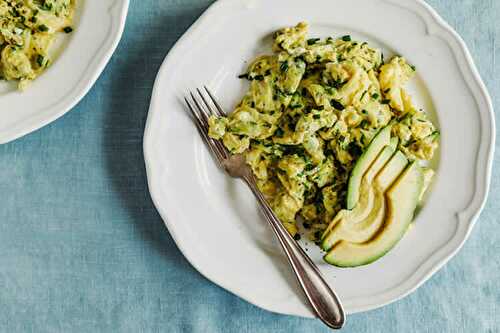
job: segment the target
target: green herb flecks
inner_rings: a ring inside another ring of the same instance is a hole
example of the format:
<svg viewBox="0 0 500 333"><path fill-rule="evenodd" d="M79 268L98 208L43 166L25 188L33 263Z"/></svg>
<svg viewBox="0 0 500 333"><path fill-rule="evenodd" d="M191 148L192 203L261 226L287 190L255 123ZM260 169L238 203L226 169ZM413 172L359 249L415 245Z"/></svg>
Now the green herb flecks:
<svg viewBox="0 0 500 333"><path fill-rule="evenodd" d="M321 38L310 38L312 39L308 39L307 42L308 45L313 45L317 43L320 39Z"/></svg>
<svg viewBox="0 0 500 333"><path fill-rule="evenodd" d="M361 96L359 100L361 100L359 101L363 100L364 96L367 94L367 90L365 90Z"/></svg>
<svg viewBox="0 0 500 333"><path fill-rule="evenodd" d="M329 80L328 84L332 87L336 89L339 89L343 87L347 82L348 81L343 81L339 78L340 79L335 79Z"/></svg>
<svg viewBox="0 0 500 333"><path fill-rule="evenodd" d="M330 100L330 102L331 106L335 108L336 109L341 111L345 109L344 105L338 101L334 99Z"/></svg>
<svg viewBox="0 0 500 333"><path fill-rule="evenodd" d="M287 72L287 71L289 67L288 61L283 61L285 62L281 62L280 66L280 70L283 72Z"/></svg>
<svg viewBox="0 0 500 333"><path fill-rule="evenodd" d="M47 32L49 29L46 25L42 24L40 25L39 25L37 29L39 30L37 31L43 32Z"/></svg>
<svg viewBox="0 0 500 333"><path fill-rule="evenodd" d="M348 145L347 149L350 155L354 157L357 157L361 155L363 151L363 150L356 142L352 142Z"/></svg>
<svg viewBox="0 0 500 333"><path fill-rule="evenodd" d="M39 54L40 55L37 55L36 61L39 67L43 67L44 61L45 60L44 56Z"/></svg>
<svg viewBox="0 0 500 333"><path fill-rule="evenodd" d="M360 122L359 127L364 129L365 128L369 125L369 122L365 119L364 119Z"/></svg>

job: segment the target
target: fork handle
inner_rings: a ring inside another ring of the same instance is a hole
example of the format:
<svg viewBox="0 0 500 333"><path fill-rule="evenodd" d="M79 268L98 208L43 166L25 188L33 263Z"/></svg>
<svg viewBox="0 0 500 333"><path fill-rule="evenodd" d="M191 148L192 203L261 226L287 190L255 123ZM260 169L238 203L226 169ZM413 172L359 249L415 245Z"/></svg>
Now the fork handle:
<svg viewBox="0 0 500 333"><path fill-rule="evenodd" d="M252 179L244 179L257 199L261 209L279 241L306 297L317 317L325 323L328 327L335 329L341 329L345 322L345 313L339 299L333 290L329 286L322 276L319 270L303 250L298 243L294 240L274 213L255 183Z"/></svg>

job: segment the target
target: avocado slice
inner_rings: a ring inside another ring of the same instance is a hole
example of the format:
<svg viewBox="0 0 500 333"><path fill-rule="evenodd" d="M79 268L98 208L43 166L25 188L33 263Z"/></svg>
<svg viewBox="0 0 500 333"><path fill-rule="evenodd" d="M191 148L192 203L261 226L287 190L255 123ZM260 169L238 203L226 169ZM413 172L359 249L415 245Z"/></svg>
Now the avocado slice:
<svg viewBox="0 0 500 333"><path fill-rule="evenodd" d="M376 193L374 200L373 209L367 217L357 221L351 216L345 216L337 222L324 239L321 244L321 248L325 251L329 251L336 244L341 241L360 243L370 240L377 231L383 225L385 216L386 205L384 196L380 193ZM369 190L375 192L373 189Z"/></svg>
<svg viewBox="0 0 500 333"><path fill-rule="evenodd" d="M418 203L418 199L421 192L424 180L422 171L418 164L414 162L412 162L386 193L387 205L387 214L384 226L380 232L370 241L363 243L354 243L345 241L341 241L335 246L324 256L324 260L333 265L340 267L354 267L368 264L380 258L393 248L403 236L412 220Z"/></svg>
<svg viewBox="0 0 500 333"><path fill-rule="evenodd" d="M384 148L372 165L367 171L365 175L365 179L370 186L372 182L375 177L391 158L396 150L397 145L399 141L398 138L391 138L389 145Z"/></svg>
<svg viewBox="0 0 500 333"><path fill-rule="evenodd" d="M388 189L400 174L401 174L408 164L408 160L402 152L398 150L394 154L389 161L384 167L376 176L374 179L374 185L383 193Z"/></svg>
<svg viewBox="0 0 500 333"><path fill-rule="evenodd" d="M351 172L348 185L347 200L347 209L352 210L358 203L360 196L360 190L362 178L384 147L390 144L391 134L391 125L388 125L381 130L374 138L368 146L364 153L359 158Z"/></svg>
<svg viewBox="0 0 500 333"><path fill-rule="evenodd" d="M323 231L322 239L324 239L337 224L342 220L348 218L355 220L362 220L367 218L370 214L373 209L375 193L366 182L361 185L361 193L363 193L359 200L359 202L353 210L348 210L344 209L337 213L337 214L324 232ZM326 251L330 247L324 248L322 244L322 248Z"/></svg>
<svg viewBox="0 0 500 333"><path fill-rule="evenodd" d="M321 240L324 240L339 221L348 216L357 216L356 220L367 218L373 205L370 196L365 197L361 195L359 204L351 211L345 209L340 211L325 230L322 235ZM392 156L399 142L399 138L391 138L388 146L385 147L370 167L366 173L371 175L367 184L362 183L361 189L360 193L365 193L363 185L370 185L373 178ZM325 252L330 248L324 248Z"/></svg>
<svg viewBox="0 0 500 333"><path fill-rule="evenodd" d="M366 196L370 199L373 197L372 211L366 217L357 215L358 205L351 211L341 211L327 228L322 239L321 247L324 251L328 251L332 247L338 242L342 240L353 242L364 242L369 240L383 224L384 220L386 207L383 192L371 186L372 182L375 177L391 158L393 155L398 143L398 139L393 138L388 146L385 147L368 170L362 182L362 188L360 198L360 203ZM383 181L390 182L389 185L384 185L387 187L395 180L400 173L394 175L394 179L389 179L386 176Z"/></svg>

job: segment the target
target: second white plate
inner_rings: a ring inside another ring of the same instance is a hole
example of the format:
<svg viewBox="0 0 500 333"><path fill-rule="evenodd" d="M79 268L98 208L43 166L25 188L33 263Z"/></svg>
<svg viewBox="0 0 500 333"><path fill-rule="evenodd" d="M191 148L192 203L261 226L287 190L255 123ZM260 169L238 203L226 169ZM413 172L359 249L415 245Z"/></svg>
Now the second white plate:
<svg viewBox="0 0 500 333"><path fill-rule="evenodd" d="M48 124L66 113L81 100L93 85L105 67L117 46L123 32L129 4L129 0L117 0L95 1L77 0L76 5L74 31L68 35L61 34L56 58L52 65L23 92L16 91L14 84L2 84L0 92L0 143L9 142Z"/></svg>

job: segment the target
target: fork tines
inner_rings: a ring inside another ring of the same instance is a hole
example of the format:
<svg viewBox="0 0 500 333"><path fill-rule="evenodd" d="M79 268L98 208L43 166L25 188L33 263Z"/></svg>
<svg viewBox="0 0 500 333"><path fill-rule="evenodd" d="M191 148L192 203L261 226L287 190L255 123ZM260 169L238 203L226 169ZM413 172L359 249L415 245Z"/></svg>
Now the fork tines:
<svg viewBox="0 0 500 333"><path fill-rule="evenodd" d="M190 90L189 94L192 102L185 96L184 99L186 103L201 136L216 158L221 167L223 162L228 156L227 150L219 140L215 140L209 137L208 133L209 127L208 123L210 116L226 116L220 105L216 100L214 96L206 86L203 87L213 105L210 104L201 90L196 88L199 98L198 98Z"/></svg>

